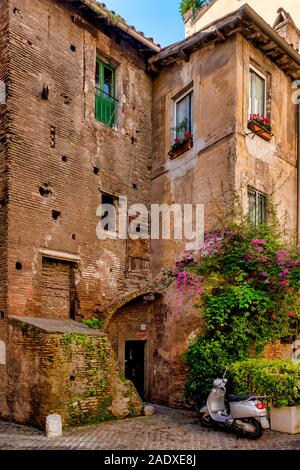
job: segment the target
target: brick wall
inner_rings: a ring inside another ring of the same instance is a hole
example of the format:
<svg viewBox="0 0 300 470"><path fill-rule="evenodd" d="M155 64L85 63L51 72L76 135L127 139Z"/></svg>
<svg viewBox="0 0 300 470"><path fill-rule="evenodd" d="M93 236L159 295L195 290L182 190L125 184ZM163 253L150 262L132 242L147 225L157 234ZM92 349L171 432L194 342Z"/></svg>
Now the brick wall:
<svg viewBox="0 0 300 470"><path fill-rule="evenodd" d="M8 179L7 156L8 144L9 138L7 134L8 130L8 108L6 104L0 104L0 320L6 314L7 300L7 214L8 192ZM7 46L8 36L8 8L7 1L3 0L0 4L0 80L7 84L8 80L8 50Z"/></svg>
<svg viewBox="0 0 300 470"><path fill-rule="evenodd" d="M10 213L8 259L9 293L9 314L39 316L44 314L41 307L41 283L42 257L38 249L45 248L78 254L82 259L75 275L78 317L96 314L122 294L136 289L147 280L149 268L138 271L129 269L128 255L132 248L123 240L98 240L96 233L97 222L96 211L101 201L101 191L115 196L127 195L129 204L137 202L150 204L150 180L152 83L145 71L145 59L134 46L111 30L110 37L100 27L96 28L79 16L77 11L67 8L63 2L46 0L15 0L10 2L10 31L12 132L10 186ZM117 63L118 131L114 130L96 121L94 117L94 94L96 51ZM134 257L149 261L149 243L141 245ZM48 88L48 99L43 99L42 90ZM53 220L53 211L61 214Z"/></svg>
<svg viewBox="0 0 300 470"><path fill-rule="evenodd" d="M7 350L8 384L6 399L0 410L2 417L22 423L36 425L44 429L46 415L53 413L58 413L62 415L64 427L100 422L106 419L119 418L139 414L142 409L142 405L131 384L120 378L118 368L110 345L105 335L96 336L87 334L67 334L49 333L25 322L11 319L9 325L9 345Z"/></svg>
<svg viewBox="0 0 300 470"><path fill-rule="evenodd" d="M74 304L75 300L74 296L75 290L75 280L73 274L75 267L71 264L66 262L47 259L43 259L42 270L41 295L41 310L46 318L63 318L67 319L74 316Z"/></svg>
<svg viewBox="0 0 300 470"><path fill-rule="evenodd" d="M4 361L0 361L0 410L6 410L7 383L7 320L0 320L0 341L4 343L5 347L5 364L3 363Z"/></svg>
<svg viewBox="0 0 300 470"><path fill-rule="evenodd" d="M120 371L124 372L125 358L125 340L139 340L146 341L145 356L145 381L146 399L152 402L175 407L181 407L186 405L184 398L185 383L187 378L186 370L183 359L183 355L188 346L189 339L194 332L203 329L203 322L197 309L193 305L187 294L181 294L171 286L164 297L156 301L153 305L145 304L142 298L136 299L120 309L113 317L107 330L112 346L119 360ZM146 331L141 331L141 323L146 325Z"/></svg>

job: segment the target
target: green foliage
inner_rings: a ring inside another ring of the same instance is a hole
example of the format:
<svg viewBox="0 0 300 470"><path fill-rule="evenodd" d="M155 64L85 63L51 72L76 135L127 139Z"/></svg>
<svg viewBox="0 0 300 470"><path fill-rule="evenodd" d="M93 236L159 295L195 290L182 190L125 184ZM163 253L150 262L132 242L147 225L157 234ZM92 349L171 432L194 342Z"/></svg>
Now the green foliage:
<svg viewBox="0 0 300 470"><path fill-rule="evenodd" d="M185 362L189 370L190 374L186 387L187 392L186 397L197 402L198 405L206 399L207 393L212 389L212 382L217 376L222 376L226 367L230 360L229 355L222 345L222 342L213 340L211 341L205 340L202 335L198 335L196 339L191 343L185 355Z"/></svg>
<svg viewBox="0 0 300 470"><path fill-rule="evenodd" d="M248 359L248 360L231 364L229 369L235 392L241 394L246 394L251 393L266 396L269 403L276 407L300 405L300 393L297 387L300 376L300 364L296 364L288 360L280 360L272 361L265 359Z"/></svg>
<svg viewBox="0 0 300 470"><path fill-rule="evenodd" d="M96 317L92 317L92 318L85 320L82 321L82 323L92 329L98 329L102 331L103 329L103 319Z"/></svg>
<svg viewBox="0 0 300 470"><path fill-rule="evenodd" d="M182 17L184 17L185 13L187 13L191 8L193 12L194 13L208 3L208 0L181 0L180 7L180 12Z"/></svg>
<svg viewBox="0 0 300 470"><path fill-rule="evenodd" d="M292 336L297 322L300 318L299 299L300 277L300 268L299 249L285 246L281 241L275 225L254 227L244 219L242 224L221 229L207 235L204 244L198 253L187 253L182 261L177 264L173 272L173 278L179 291L188 289L205 322L205 333L197 336L188 349L185 359L190 375L187 385L187 395L197 401L203 399L211 388L214 379L223 374L225 368L233 362L260 355L268 343Z"/></svg>

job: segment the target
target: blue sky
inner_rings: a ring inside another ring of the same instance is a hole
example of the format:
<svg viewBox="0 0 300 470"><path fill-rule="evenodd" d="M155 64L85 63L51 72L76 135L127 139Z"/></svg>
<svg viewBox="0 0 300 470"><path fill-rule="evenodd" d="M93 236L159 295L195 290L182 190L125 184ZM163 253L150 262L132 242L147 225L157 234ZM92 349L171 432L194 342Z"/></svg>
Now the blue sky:
<svg viewBox="0 0 300 470"><path fill-rule="evenodd" d="M155 41L163 46L169 45L184 38L184 25L179 12L179 8L180 0L102 0L110 10L113 10L124 18L129 25L134 25L137 30L144 32L146 36L153 37Z"/></svg>

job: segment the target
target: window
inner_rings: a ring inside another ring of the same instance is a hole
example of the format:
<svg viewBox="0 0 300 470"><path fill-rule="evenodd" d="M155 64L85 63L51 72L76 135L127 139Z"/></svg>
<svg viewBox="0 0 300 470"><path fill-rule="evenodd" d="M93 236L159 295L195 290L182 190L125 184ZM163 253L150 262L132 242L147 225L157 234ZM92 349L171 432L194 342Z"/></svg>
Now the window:
<svg viewBox="0 0 300 470"><path fill-rule="evenodd" d="M115 127L116 119L117 104L118 102L115 97L115 69L101 60L97 58L96 63L95 92L95 116L97 120L105 124L110 127Z"/></svg>
<svg viewBox="0 0 300 470"><path fill-rule="evenodd" d="M255 226L259 225L267 221L267 196L253 189L249 188L248 191L248 208L250 219Z"/></svg>
<svg viewBox="0 0 300 470"><path fill-rule="evenodd" d="M266 80L264 76L259 72L252 68L250 68L249 77L249 115L254 114L261 114L266 115Z"/></svg>
<svg viewBox="0 0 300 470"><path fill-rule="evenodd" d="M192 118L192 112L193 92L189 91L185 96L179 98L175 103L175 121L176 125L175 130L176 136L175 134L176 139L182 139L185 133L191 133L191 135L193 131Z"/></svg>

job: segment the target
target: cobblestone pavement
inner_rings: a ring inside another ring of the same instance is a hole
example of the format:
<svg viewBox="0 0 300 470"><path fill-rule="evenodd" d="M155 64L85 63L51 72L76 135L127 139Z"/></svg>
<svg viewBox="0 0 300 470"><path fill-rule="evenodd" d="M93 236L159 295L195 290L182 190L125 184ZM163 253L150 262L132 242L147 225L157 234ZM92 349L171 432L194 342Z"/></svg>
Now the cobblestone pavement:
<svg viewBox="0 0 300 470"><path fill-rule="evenodd" d="M202 428L197 419L196 415L187 411L175 410L156 406L157 414L149 417L141 417L119 421L107 422L99 425L73 429L64 433L62 438L47 439L39 430L0 421L0 450L6 450L150 450L277 450L300 450L300 435L294 436L267 431L259 441L253 441L238 437L234 434Z"/></svg>

